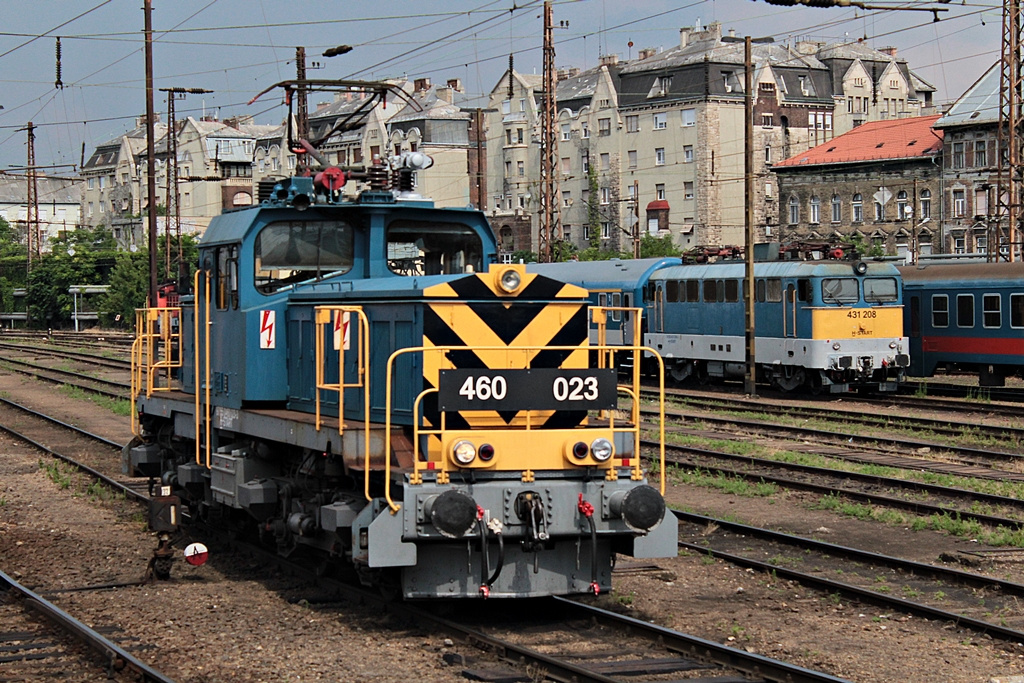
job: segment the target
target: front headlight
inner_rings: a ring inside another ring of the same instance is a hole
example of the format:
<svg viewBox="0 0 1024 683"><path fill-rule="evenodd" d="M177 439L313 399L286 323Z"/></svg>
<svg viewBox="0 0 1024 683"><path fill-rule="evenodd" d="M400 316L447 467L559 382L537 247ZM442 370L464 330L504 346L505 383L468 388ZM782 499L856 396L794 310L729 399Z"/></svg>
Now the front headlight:
<svg viewBox="0 0 1024 683"><path fill-rule="evenodd" d="M501 288L508 293L513 293L521 286L521 277L518 271L510 268L504 271L501 275L499 281Z"/></svg>
<svg viewBox="0 0 1024 683"><path fill-rule="evenodd" d="M610 441L604 438L598 438L591 443L591 454L594 459L600 462L607 461L611 456L613 452L613 447Z"/></svg>
<svg viewBox="0 0 1024 683"><path fill-rule="evenodd" d="M476 458L476 447L471 442L463 440L456 443L452 451L454 459L459 463L463 465L468 465Z"/></svg>

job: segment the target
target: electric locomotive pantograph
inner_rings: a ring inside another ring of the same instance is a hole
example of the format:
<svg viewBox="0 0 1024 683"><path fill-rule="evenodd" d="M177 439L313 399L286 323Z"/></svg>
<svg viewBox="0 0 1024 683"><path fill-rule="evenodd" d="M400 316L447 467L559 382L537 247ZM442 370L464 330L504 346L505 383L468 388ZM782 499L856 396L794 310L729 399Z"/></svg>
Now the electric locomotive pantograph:
<svg viewBox="0 0 1024 683"><path fill-rule="evenodd" d="M180 307L139 310L133 368L133 394L138 440L126 453L126 469L159 480L199 515L251 530L284 555L303 548L354 566L363 582L386 587L407 598L536 596L608 591L614 553L658 558L676 555L676 522L666 511L662 492L647 483L639 452L638 375L621 386L613 368L615 352L643 352L638 338L626 347L604 348L587 343L591 312L585 290L515 265L498 265L495 235L479 210L440 208L413 192L413 177L432 163L425 154L408 153L359 169L326 167L277 182L257 206L226 212L212 221L202 239L193 295L181 297ZM370 97L384 98L389 86L322 81L282 84L286 90L359 88ZM315 145L296 139L291 147L315 154ZM589 354L602 351L603 366L590 368ZM365 185L359 194L343 195L355 180Z"/></svg>

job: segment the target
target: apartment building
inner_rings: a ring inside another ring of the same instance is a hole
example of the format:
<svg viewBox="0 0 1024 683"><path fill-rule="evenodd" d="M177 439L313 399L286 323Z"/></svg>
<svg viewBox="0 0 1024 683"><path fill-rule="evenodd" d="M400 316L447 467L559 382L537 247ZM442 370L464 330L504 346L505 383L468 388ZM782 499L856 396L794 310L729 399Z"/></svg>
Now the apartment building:
<svg viewBox="0 0 1024 683"><path fill-rule="evenodd" d="M40 239L40 252L45 253L50 252L50 244L52 240L79 227L81 222L80 211L84 182L59 178L39 176L36 182L36 190ZM28 219L28 182L25 176L1 175L0 180L0 218L5 219L10 226L16 229L21 243L27 245Z"/></svg>

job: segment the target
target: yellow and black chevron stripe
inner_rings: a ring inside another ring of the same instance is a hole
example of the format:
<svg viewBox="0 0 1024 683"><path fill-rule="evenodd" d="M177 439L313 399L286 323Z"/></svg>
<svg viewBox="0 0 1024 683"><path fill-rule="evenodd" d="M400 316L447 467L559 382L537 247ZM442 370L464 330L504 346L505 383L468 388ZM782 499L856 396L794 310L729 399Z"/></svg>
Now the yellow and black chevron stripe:
<svg viewBox="0 0 1024 683"><path fill-rule="evenodd" d="M423 290L426 302L423 324L423 347L465 347L445 352L424 352L424 389L437 387L440 370L466 369L587 368L588 310L585 289L526 271L521 265L492 266L491 272L471 275ZM446 429L473 429L525 425L526 411L507 411L480 411L446 414ZM533 411L529 419L534 428L569 428L584 423L587 413L577 411ZM520 272L521 284L514 292L506 292L499 285L498 271L513 268ZM424 418L434 429L440 425L436 392L424 398ZM521 353L509 353L507 349L534 347ZM570 349L536 349L544 346ZM487 350L481 347L501 347L497 350Z"/></svg>

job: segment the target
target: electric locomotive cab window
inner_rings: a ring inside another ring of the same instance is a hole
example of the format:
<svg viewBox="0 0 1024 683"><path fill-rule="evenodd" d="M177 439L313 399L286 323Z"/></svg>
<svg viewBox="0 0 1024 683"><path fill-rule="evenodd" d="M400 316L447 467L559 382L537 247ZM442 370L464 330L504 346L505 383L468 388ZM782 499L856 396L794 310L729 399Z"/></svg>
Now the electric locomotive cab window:
<svg viewBox="0 0 1024 683"><path fill-rule="evenodd" d="M802 302L807 302L811 301L811 284L809 279L797 279L798 293L798 300Z"/></svg>
<svg viewBox="0 0 1024 683"><path fill-rule="evenodd" d="M974 321L974 295L970 294L957 294L957 327L964 328L973 328L975 324Z"/></svg>
<svg viewBox="0 0 1024 683"><path fill-rule="evenodd" d="M944 328L948 327L949 322L948 299L948 295L932 295L932 326L936 328Z"/></svg>
<svg viewBox="0 0 1024 683"><path fill-rule="evenodd" d="M698 280L689 280L685 282L685 288L686 302L692 303L696 303L700 301L699 282Z"/></svg>
<svg viewBox="0 0 1024 683"><path fill-rule="evenodd" d="M983 328L997 328L1001 327L1001 298L999 294L983 294Z"/></svg>
<svg viewBox="0 0 1024 683"><path fill-rule="evenodd" d="M704 302L717 302L717 281L713 280L706 280L704 283Z"/></svg>
<svg viewBox="0 0 1024 683"><path fill-rule="evenodd" d="M456 223L427 223L420 221L399 220L391 223L387 231L387 253L389 269L400 275L423 275L456 274L482 271L483 266L483 252L482 241L476 232L467 225Z"/></svg>
<svg viewBox="0 0 1024 683"><path fill-rule="evenodd" d="M769 279L765 281L766 283L766 302L777 303L782 302L782 283L780 279Z"/></svg>
<svg viewBox="0 0 1024 683"><path fill-rule="evenodd" d="M823 278L821 287L822 301L826 304L835 303L842 304L857 303L859 300L859 286L856 278Z"/></svg>
<svg viewBox="0 0 1024 683"><path fill-rule="evenodd" d="M864 286L864 298L867 303L888 303L898 301L898 286L895 278L867 278L863 280Z"/></svg>
<svg viewBox="0 0 1024 683"><path fill-rule="evenodd" d="M270 294L298 282L312 279L328 273L345 273L351 269L353 260L353 232L351 226L341 221L304 220L274 222L264 227L257 236L254 247L255 286L261 293Z"/></svg>
<svg viewBox="0 0 1024 683"><path fill-rule="evenodd" d="M680 292L679 281L673 280L666 281L666 300L670 302L676 302L681 301Z"/></svg>
<svg viewBox="0 0 1024 683"><path fill-rule="evenodd" d="M216 271L215 280L216 284L215 297L216 307L221 310L232 308L237 310L239 304L238 297L238 245L231 245L223 247L217 247L216 252Z"/></svg>
<svg viewBox="0 0 1024 683"><path fill-rule="evenodd" d="M764 302L766 298L766 281L763 279L758 279L755 283L755 301L760 302Z"/></svg>

